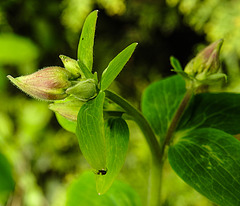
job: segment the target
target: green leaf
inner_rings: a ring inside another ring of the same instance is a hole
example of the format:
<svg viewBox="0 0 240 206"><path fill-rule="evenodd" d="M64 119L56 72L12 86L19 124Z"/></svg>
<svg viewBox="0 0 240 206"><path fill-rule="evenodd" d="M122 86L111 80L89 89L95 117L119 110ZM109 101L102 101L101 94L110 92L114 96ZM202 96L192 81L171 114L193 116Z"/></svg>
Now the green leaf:
<svg viewBox="0 0 240 206"><path fill-rule="evenodd" d="M105 96L105 92L100 92L96 98L85 103L81 108L78 114L76 134L79 141L80 148L84 156L88 162L97 172L100 170L106 170L106 149L104 133L103 109L103 105Z"/></svg>
<svg viewBox="0 0 240 206"><path fill-rule="evenodd" d="M129 137L129 132L128 127L125 121L121 118L112 118L105 122L105 134L106 150L107 148L106 155L106 163L107 173L104 175L97 175L96 183L97 189L98 194L102 194L104 193L109 189L113 182L116 177L120 171L124 163L128 147Z"/></svg>
<svg viewBox="0 0 240 206"><path fill-rule="evenodd" d="M119 181L115 181L112 186L109 190L105 195L99 195L96 193L95 182L94 174L90 172L91 173L87 172L83 174L70 185L67 191L67 197L66 206L122 206L141 206L141 202L139 197L137 193L129 186Z"/></svg>
<svg viewBox="0 0 240 206"><path fill-rule="evenodd" d="M182 67L179 61L177 61L179 60L174 57L172 55L170 58L170 62L172 66L174 69L174 71L183 71Z"/></svg>
<svg viewBox="0 0 240 206"><path fill-rule="evenodd" d="M10 192L14 190L15 185L12 174L11 169L11 167L8 161L4 155L0 153L0 206L1 204L1 203L6 201L7 197L8 196Z"/></svg>
<svg viewBox="0 0 240 206"><path fill-rule="evenodd" d="M70 132L74 133L76 132L77 122L71 121L65 118L59 114L57 113L55 113L57 119L60 125L66 130Z"/></svg>
<svg viewBox="0 0 240 206"><path fill-rule="evenodd" d="M204 128L193 131L182 137L178 137L177 143L169 147L168 157L170 164L177 174L187 183L215 203L222 206L233 206L240 205L240 142L232 136L220 130L209 128Z"/></svg>
<svg viewBox="0 0 240 206"><path fill-rule="evenodd" d="M103 71L101 81L101 89L102 91L106 90L117 76L121 71L130 58L135 49L137 45L137 43L134 43L132 44L126 48L115 57L109 64L107 68Z"/></svg>
<svg viewBox="0 0 240 206"><path fill-rule="evenodd" d="M98 10L91 12L87 17L83 26L82 32L81 34L79 43L78 48L78 54L77 56L79 61L79 65L81 69L86 77L88 79L90 74L90 78L92 78L91 74L93 62L93 49L95 32Z"/></svg>
<svg viewBox="0 0 240 206"><path fill-rule="evenodd" d="M185 87L185 83L183 79L178 75L174 75L174 76L161 80L150 85L145 91L143 95L142 102L142 111L144 115L147 119L155 132L162 140L166 134L167 129L186 91Z"/></svg>
<svg viewBox="0 0 240 206"><path fill-rule="evenodd" d="M209 93L200 94L195 96L190 105L183 116L179 125L178 130L192 130L197 128L201 128L208 127L219 129L231 134L235 135L240 133L240 94L226 93L213 94Z"/></svg>

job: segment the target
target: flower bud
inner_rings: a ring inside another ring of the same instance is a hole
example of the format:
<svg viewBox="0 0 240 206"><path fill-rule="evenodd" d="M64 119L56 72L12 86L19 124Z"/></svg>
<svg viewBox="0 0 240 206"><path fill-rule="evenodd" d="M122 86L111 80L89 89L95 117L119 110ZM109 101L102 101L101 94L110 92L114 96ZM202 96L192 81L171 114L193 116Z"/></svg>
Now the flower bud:
<svg viewBox="0 0 240 206"><path fill-rule="evenodd" d="M77 61L69 57L62 55L59 56L64 65L65 69L69 71L72 74L73 78L77 78L81 76L85 77L84 76L80 68Z"/></svg>
<svg viewBox="0 0 240 206"><path fill-rule="evenodd" d="M77 121L77 119L78 113L81 107L81 106L85 103L77 99L71 95L70 96L64 99L65 100L60 100L56 101L53 103L49 105L49 109L54 110L52 111L56 112L66 118L72 121Z"/></svg>
<svg viewBox="0 0 240 206"><path fill-rule="evenodd" d="M81 81L77 83L77 84L72 87L68 88L66 91L67 94L71 94L75 96L77 98L82 101L87 101L95 96L97 91L96 85L96 81L93 79L86 79L88 80Z"/></svg>
<svg viewBox="0 0 240 206"><path fill-rule="evenodd" d="M63 68L59 67L48 67L43 69L42 69L32 74L15 78L9 75L7 76L11 82L24 92L35 98L42 100L55 100L64 99L67 95L65 92L66 89L71 86L71 82L67 80L71 77L69 72Z"/></svg>
<svg viewBox="0 0 240 206"><path fill-rule="evenodd" d="M202 80L206 80L210 75L215 74L219 71L220 67L220 63L219 56L220 50L223 43L223 39L221 39L213 43L208 46L203 50L194 58L188 63L184 70L184 72L188 74L189 76L201 81Z"/></svg>

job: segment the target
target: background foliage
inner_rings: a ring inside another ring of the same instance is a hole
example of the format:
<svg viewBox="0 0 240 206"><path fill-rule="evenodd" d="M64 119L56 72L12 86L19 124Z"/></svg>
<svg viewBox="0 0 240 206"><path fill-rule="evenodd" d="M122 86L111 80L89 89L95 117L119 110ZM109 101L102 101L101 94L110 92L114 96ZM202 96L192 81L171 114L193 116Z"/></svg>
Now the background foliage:
<svg viewBox="0 0 240 206"><path fill-rule="evenodd" d="M76 137L59 126L54 115L47 107L47 103L37 101L27 97L7 82L6 74L10 74L14 77L31 73L46 66L62 65L58 55L62 53L75 59L76 55L79 36L84 19L94 9L100 10L97 26L94 53L94 61L93 70L101 73L108 63L115 55L132 42L138 42L139 44L132 58L111 88L121 94L138 107L142 92L149 83L171 75L169 60L170 55L176 56L184 66L205 44L224 37L225 42L222 49L223 69L229 74L229 86L224 90L239 91L239 85L238 80L240 73L239 69L240 43L239 37L240 15L240 2L224 0L210 0L206 1L194 0L100 0L44 0L40 1L30 0L9 0L0 2L0 145L0 152L10 163L16 186L8 204L32 206L53 205L64 205L67 185L77 176L85 170L90 168L81 154ZM118 179L126 181L130 185L143 197L147 188L149 152L141 133L135 124L128 122L130 129L130 142L126 162ZM212 205L211 203L180 180L167 164L164 171L164 182L163 197L166 205L174 206L189 205Z"/></svg>

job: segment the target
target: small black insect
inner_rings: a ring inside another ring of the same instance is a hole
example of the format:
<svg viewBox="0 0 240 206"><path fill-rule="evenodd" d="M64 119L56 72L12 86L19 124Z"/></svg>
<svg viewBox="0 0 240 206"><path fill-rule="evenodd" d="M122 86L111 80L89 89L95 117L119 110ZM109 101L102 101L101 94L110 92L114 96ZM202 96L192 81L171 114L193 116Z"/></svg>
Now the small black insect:
<svg viewBox="0 0 240 206"><path fill-rule="evenodd" d="M108 170L102 169L97 171L97 175L106 175L107 171Z"/></svg>

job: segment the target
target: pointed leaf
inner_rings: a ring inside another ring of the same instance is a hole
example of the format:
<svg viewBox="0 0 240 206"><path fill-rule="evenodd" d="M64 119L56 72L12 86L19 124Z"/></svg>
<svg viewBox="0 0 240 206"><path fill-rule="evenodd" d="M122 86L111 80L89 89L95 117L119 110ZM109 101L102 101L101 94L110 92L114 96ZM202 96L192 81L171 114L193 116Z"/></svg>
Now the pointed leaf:
<svg viewBox="0 0 240 206"><path fill-rule="evenodd" d="M240 94L226 93L213 94L209 93L200 94L195 96L190 105L183 116L179 125L178 130L187 130L199 128L209 127L219 129L231 134L235 135L240 133Z"/></svg>
<svg viewBox="0 0 240 206"><path fill-rule="evenodd" d="M96 98L85 103L81 108L78 115L77 124L76 134L79 141L80 148L84 156L88 162L97 172L100 170L106 170L106 155L105 140L104 133L103 110L103 105L105 96L104 92L100 92Z"/></svg>
<svg viewBox="0 0 240 206"><path fill-rule="evenodd" d="M174 69L174 71L181 71L179 72L183 71L182 67L179 61L177 61L179 60L174 57L172 55L170 58L170 62L172 66Z"/></svg>
<svg viewBox="0 0 240 206"><path fill-rule="evenodd" d="M220 206L233 206L240 205L240 142L232 136L220 130L209 128L204 128L193 131L184 136L179 138L175 144L169 148L168 157L170 164L175 171L183 180L202 194Z"/></svg>
<svg viewBox="0 0 240 206"><path fill-rule="evenodd" d="M98 194L102 194L104 193L109 189L113 182L116 177L120 171L124 163L128 147L129 137L129 132L128 127L125 121L121 118L110 118L105 124L105 134L106 150L107 148L106 155L106 163L107 173L104 175L97 175L96 179L97 189Z"/></svg>
<svg viewBox="0 0 240 206"><path fill-rule="evenodd" d="M78 48L78 59L80 63L80 69L82 65L82 64L90 71L92 71L93 59L93 48L94 42L95 30L97 18L98 10L91 12L87 17L83 26L83 27L79 43Z"/></svg>
<svg viewBox="0 0 240 206"><path fill-rule="evenodd" d="M109 191L104 195L99 195L96 193L95 182L94 174L90 172L91 173L87 172L83 174L70 185L67 191L67 197L66 206L122 206L141 206L141 203L140 198L136 192L129 186L119 181L115 181Z"/></svg>
<svg viewBox="0 0 240 206"><path fill-rule="evenodd" d="M137 43L134 43L132 44L126 48L121 52L110 62L108 66L104 71L102 75L101 82L101 89L102 91L106 90L117 76L121 71L130 58L135 49L137 45Z"/></svg>
<svg viewBox="0 0 240 206"><path fill-rule="evenodd" d="M144 115L147 119L157 135L163 139L170 123L186 91L185 87L185 83L183 79L178 75L174 75L174 76L161 80L150 85L145 91L143 95L142 102L142 110Z"/></svg>

